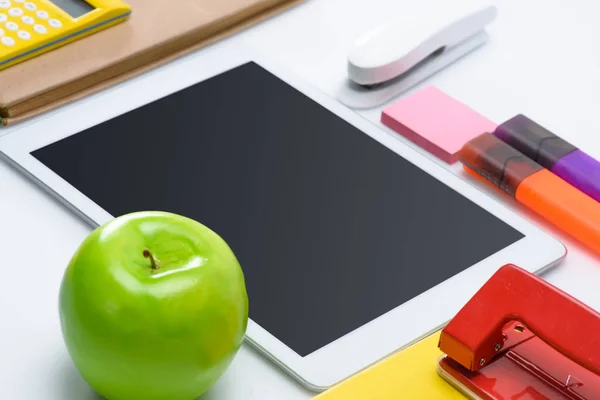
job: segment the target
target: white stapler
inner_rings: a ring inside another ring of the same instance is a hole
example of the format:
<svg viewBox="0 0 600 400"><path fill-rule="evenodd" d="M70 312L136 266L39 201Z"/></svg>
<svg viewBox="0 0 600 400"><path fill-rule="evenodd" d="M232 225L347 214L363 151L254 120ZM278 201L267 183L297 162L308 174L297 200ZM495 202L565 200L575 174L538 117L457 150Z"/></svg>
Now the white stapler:
<svg viewBox="0 0 600 400"><path fill-rule="evenodd" d="M357 39L348 54L348 77L339 89L338 98L341 102L352 108L373 108L386 102L465 55L484 44L488 37L483 28L496 18L497 12L495 6L479 1L446 1L444 7L432 9L411 10L407 14L371 29Z"/></svg>

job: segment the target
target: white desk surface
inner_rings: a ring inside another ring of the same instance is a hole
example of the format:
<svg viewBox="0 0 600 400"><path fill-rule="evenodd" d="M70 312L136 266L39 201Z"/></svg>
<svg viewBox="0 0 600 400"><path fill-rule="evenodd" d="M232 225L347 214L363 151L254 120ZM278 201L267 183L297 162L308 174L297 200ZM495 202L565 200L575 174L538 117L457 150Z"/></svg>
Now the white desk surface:
<svg viewBox="0 0 600 400"><path fill-rule="evenodd" d="M492 39L486 46L428 80L498 123L520 112L528 115L594 156L600 159L600 51L599 1L593 0L496 0L499 12L498 20L488 29ZM63 270L77 246L92 229L30 181L4 163L0 163L0 355L0 399L98 400L77 373L67 354L61 338L57 307L57 295ZM244 42L262 51L327 93L333 93L337 83L345 75L345 52L354 37L380 19L401 12L403 0L308 0L304 4L230 39ZM300 386L249 346L244 345L228 372L202 399L206 400L221 399L309 399L313 394ZM537 220L566 244L569 250L568 258L561 266L545 275L546 279L600 311L600 259L566 237ZM361 114L379 125L380 108ZM18 125L1 131L5 135L19 129ZM506 205L515 206L504 198Z"/></svg>

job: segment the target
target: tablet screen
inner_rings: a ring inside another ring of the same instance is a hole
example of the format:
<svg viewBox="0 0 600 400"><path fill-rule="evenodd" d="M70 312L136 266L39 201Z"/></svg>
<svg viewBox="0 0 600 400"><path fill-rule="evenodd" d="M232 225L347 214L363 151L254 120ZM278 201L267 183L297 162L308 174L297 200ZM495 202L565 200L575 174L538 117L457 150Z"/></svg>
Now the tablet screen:
<svg viewBox="0 0 600 400"><path fill-rule="evenodd" d="M33 152L33 156L114 216L141 210L162 210L182 214L205 224L224 238L236 254L246 275L251 319L303 357L365 324L522 238L522 234L299 92L255 63L248 63Z"/></svg>

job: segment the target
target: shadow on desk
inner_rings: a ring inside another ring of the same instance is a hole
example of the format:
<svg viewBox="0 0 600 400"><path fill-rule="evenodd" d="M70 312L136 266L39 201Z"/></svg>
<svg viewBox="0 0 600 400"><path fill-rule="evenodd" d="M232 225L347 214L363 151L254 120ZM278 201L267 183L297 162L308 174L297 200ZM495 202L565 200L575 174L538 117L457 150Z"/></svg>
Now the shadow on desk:
<svg viewBox="0 0 600 400"><path fill-rule="evenodd" d="M70 359L63 357L61 359L60 364L56 366L56 378L59 382L56 382L58 391L61 395L59 398L66 400L104 400L101 396L94 392L81 376Z"/></svg>
<svg viewBox="0 0 600 400"><path fill-rule="evenodd" d="M70 360L63 360L60 366L57 366L57 376L59 380L57 384L62 399L67 400L105 400L104 398L93 391L80 375ZM218 397L216 393L210 391L205 394L197 400L216 400Z"/></svg>
<svg viewBox="0 0 600 400"><path fill-rule="evenodd" d="M65 400L106 400L95 392L91 388L80 375L70 358L66 354L61 357L55 366L52 374L55 387L53 395L58 399ZM220 390L214 387L196 400L218 400L223 399L223 394L227 395L226 391ZM226 386L235 382L235 378L233 381L224 382Z"/></svg>

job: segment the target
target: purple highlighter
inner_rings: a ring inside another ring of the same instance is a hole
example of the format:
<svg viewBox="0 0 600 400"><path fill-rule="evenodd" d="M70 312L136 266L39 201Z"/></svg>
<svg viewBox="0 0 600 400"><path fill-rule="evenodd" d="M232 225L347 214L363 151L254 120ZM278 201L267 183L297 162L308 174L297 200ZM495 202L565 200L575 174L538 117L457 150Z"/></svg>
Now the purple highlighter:
<svg viewBox="0 0 600 400"><path fill-rule="evenodd" d="M596 200L600 202L600 162L596 160L548 130L523 115L518 115L498 126L494 132L494 135L539 164L543 166L564 180Z"/></svg>

